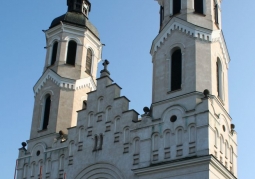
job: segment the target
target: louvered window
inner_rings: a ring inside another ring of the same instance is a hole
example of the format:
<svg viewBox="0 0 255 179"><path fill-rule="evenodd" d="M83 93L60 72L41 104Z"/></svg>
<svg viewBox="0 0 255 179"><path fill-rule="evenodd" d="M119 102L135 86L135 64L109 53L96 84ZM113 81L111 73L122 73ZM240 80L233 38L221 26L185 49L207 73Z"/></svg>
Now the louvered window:
<svg viewBox="0 0 255 179"><path fill-rule="evenodd" d="M91 72L92 64L92 53L91 49L89 49L87 50L86 65L86 74L87 72L90 76L91 74L92 70Z"/></svg>

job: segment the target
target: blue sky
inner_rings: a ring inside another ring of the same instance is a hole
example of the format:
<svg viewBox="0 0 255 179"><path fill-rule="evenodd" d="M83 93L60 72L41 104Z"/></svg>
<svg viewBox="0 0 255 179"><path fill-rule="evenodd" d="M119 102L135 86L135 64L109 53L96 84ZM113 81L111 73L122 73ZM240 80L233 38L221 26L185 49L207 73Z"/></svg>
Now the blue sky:
<svg viewBox="0 0 255 179"><path fill-rule="evenodd" d="M16 1L1 1L0 7L0 32L1 36L0 51L0 88L0 122L0 133L2 137L0 151L0 158L1 178L8 179L13 177L15 163L21 143L29 138L34 99L32 88L42 73L45 57L45 36L41 30L47 29L54 18L65 13L67 9L65 0L54 0ZM153 0L92 0L92 11L90 15L90 19L100 32L101 41L106 44L103 53L103 58L110 61L109 69L111 73L111 78L123 88L122 93L131 100L130 107L141 113L144 106L150 106L151 102L152 70L151 57L149 53L152 41L158 33L159 25L159 5ZM224 0L222 7L223 18L222 22L224 33L231 59L229 70L230 113L238 133L238 171L240 179L249 179L254 177L253 173L255 157L255 143L252 136L255 119L253 114L255 97L251 92L255 87L255 83L254 38L253 32L255 28L254 13L255 1L250 0L242 1L235 0L229 1ZM100 63L99 70L103 69Z"/></svg>

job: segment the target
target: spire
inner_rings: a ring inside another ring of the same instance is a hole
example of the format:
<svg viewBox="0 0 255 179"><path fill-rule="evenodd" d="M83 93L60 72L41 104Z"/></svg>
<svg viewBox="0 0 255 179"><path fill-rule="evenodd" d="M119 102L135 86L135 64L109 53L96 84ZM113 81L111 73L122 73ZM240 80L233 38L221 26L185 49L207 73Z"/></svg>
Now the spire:
<svg viewBox="0 0 255 179"><path fill-rule="evenodd" d="M89 13L91 9L91 4L89 0L67 0L68 12L75 12L82 13L86 16L88 16Z"/></svg>

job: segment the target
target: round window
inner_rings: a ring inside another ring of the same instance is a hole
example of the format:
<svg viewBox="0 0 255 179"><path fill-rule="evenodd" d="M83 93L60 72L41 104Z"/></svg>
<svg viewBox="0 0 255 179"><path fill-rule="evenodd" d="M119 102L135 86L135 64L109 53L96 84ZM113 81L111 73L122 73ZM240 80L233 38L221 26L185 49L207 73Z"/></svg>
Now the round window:
<svg viewBox="0 0 255 179"><path fill-rule="evenodd" d="M175 122L177 120L177 116L173 115L170 119L171 122Z"/></svg>

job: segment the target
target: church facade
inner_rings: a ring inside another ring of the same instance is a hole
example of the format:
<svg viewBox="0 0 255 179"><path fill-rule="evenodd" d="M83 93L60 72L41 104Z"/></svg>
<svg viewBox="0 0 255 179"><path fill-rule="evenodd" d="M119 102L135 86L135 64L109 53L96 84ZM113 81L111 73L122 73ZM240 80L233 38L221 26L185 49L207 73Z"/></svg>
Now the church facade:
<svg viewBox="0 0 255 179"><path fill-rule="evenodd" d="M45 31L47 52L43 74L34 86L35 101L30 135L30 139L23 143L19 151L17 170L17 179L167 179L237 179L237 136L229 112L228 85L228 67L230 59L221 27L221 0L157 0L160 7L160 31L154 40L150 51L153 65L152 92L152 102L150 107L145 107L144 112L141 116L134 110L129 109L129 101L127 97L121 95L121 87L113 81L107 68L109 62L105 60L99 78L96 78L98 64L101 60L103 44L100 42L99 33L88 18L91 7L91 3L87 0L67 0L68 9L67 13L53 20L49 29Z"/></svg>

